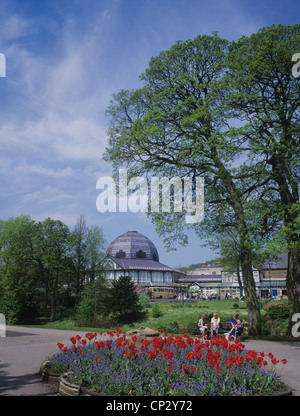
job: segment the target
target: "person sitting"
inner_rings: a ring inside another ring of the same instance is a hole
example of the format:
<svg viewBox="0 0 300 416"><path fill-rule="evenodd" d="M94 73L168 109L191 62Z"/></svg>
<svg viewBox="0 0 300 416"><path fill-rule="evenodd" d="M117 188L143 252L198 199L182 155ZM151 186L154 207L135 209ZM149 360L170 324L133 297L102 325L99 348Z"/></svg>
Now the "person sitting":
<svg viewBox="0 0 300 416"><path fill-rule="evenodd" d="M199 320L198 325L200 331L203 337L207 337L208 333L208 324L206 320L204 313Z"/></svg>
<svg viewBox="0 0 300 416"><path fill-rule="evenodd" d="M239 319L239 314L235 314L234 313L233 318L230 322L232 323L232 328L229 333L228 335L228 339L230 337L234 337L234 338L238 337L240 340L240 336L242 333L244 328L240 320Z"/></svg>
<svg viewBox="0 0 300 416"><path fill-rule="evenodd" d="M218 313L214 313L212 318L211 321L211 334L212 336L216 335L217 336L219 332L220 326L220 319L217 314Z"/></svg>

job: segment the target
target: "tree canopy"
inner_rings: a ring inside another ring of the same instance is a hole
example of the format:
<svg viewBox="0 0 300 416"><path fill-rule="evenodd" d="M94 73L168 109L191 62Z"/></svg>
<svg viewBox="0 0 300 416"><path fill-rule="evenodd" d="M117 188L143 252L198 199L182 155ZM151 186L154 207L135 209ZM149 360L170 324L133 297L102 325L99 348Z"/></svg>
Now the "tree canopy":
<svg viewBox="0 0 300 416"><path fill-rule="evenodd" d="M120 167L127 167L130 176L145 175L148 179L153 175L196 179L203 176L205 184L205 219L200 223L186 225L184 212L147 212L155 224L159 234L164 236L168 247L171 240L187 244L186 228L192 228L201 237L205 235L213 239L232 227L237 235L245 295L248 308L250 333L260 333L260 316L252 270L254 251L266 250L270 236L277 235L281 246L291 249L289 236L293 236L292 246L297 246L296 240L299 235L298 186L299 160L296 156L299 151L299 82L292 74L292 56L299 44L299 25L285 27L278 25L263 29L249 37L244 36L236 42L230 42L219 37L217 33L210 35L199 35L195 39L177 42L169 49L152 58L144 73L140 77L142 88L116 93L106 112L110 118L109 134L109 144L104 158L113 164L116 176ZM300 278L289 270L290 281ZM284 164L278 164L281 157ZM290 201L287 209L286 198Z"/></svg>
<svg viewBox="0 0 300 416"><path fill-rule="evenodd" d="M52 321L56 320L56 310L58 305L72 306L76 303L77 299L85 284L102 276L104 268L104 258L105 240L101 228L94 226L86 229L87 236L82 235L80 248L77 228L72 232L61 221L48 218L43 221L36 222L28 216L21 216L0 222L0 304L1 312L5 314L7 323L20 322L33 319L46 313L50 308ZM80 275L78 280L78 269L80 269Z"/></svg>

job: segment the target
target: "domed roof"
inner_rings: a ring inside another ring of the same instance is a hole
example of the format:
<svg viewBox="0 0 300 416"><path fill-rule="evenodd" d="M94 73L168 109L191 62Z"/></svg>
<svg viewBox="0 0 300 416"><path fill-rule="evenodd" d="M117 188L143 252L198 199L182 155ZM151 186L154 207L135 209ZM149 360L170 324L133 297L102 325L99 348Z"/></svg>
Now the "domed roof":
<svg viewBox="0 0 300 416"><path fill-rule="evenodd" d="M136 231L129 231L114 239L107 249L107 254L115 258L138 259L144 259L153 260L159 262L158 252L155 246L150 239L141 234Z"/></svg>

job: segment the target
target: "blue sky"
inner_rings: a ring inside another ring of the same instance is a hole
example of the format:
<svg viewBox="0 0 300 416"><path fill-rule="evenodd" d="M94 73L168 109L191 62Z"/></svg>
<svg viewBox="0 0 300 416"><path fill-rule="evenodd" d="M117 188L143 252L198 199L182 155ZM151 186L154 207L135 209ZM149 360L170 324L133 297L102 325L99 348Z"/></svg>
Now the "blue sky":
<svg viewBox="0 0 300 416"><path fill-rule="evenodd" d="M0 218L5 220L25 213L37 221L47 218L60 219L72 229L80 214L85 214L88 224L102 227L108 242L130 229L134 229L149 237L157 247L162 262L171 266L187 265L214 258L216 253L200 245L200 241L190 232L189 245L171 253L166 252L150 220L143 213L99 213L96 208L96 199L99 194L96 184L98 178L111 175L112 167L101 159L107 143L106 129L108 121L104 115L112 94L122 89L139 88L139 74L145 70L151 57L168 48L178 40L192 39L199 34L209 34L217 29L220 36L230 40L256 32L259 28L273 24L296 24L299 19L299 3L295 0L252 1L232 0L85 0L0 0L0 52L6 56L6 78L0 78L0 174L1 180L0 203Z"/></svg>

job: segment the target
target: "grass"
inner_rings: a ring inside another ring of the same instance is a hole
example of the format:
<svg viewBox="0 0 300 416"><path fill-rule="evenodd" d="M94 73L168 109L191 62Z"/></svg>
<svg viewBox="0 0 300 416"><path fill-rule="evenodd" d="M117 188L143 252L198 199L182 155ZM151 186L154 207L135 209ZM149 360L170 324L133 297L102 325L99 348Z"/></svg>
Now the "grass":
<svg viewBox="0 0 300 416"><path fill-rule="evenodd" d="M146 309L146 317L129 324L116 324L110 327L106 326L78 326L72 314L72 310L61 311L58 315L59 319L54 322L50 322L48 317L39 318L37 322L30 325L22 325L28 327L36 327L63 330L82 331L88 332L113 330L117 327L121 327L124 333L130 329L134 329L142 327L148 327L158 329L165 329L168 333L176 335L181 335L184 329L192 335L191 330L195 330L198 334L197 323L202 314L205 314L208 318L212 313L217 312L223 322L227 319L231 319L234 313L238 313L241 319L247 320L247 310L246 303L235 300L212 300L209 301L181 302L162 302L152 303L150 307ZM268 340L300 342L300 338L281 336L278 332L260 336L257 338ZM152 306L157 304L161 312L161 316L156 318L152 316ZM278 301L269 301L268 304L278 304ZM266 314L265 310L261 309L261 313L262 317ZM281 325L287 326L287 321L279 323ZM266 301L260 300L261 305L265 305ZM247 336L244 330L243 339ZM233 307L236 303L239 307L237 308Z"/></svg>
<svg viewBox="0 0 300 416"><path fill-rule="evenodd" d="M152 303L150 308L147 308L147 313L145 318L129 324L122 324L123 331L140 327L161 328L168 328L169 332L172 332L172 324L178 323L178 328L175 324L174 333L176 333L175 329L177 329L177 333L181 333L182 329L186 329L187 323L195 323L196 327L198 321L202 314L209 316L216 311L222 320L231 319L234 313L239 313L241 319L247 319L247 311L245 303L241 303L235 300L213 300L209 301L185 302L161 302L157 303L163 315L155 319L152 315L152 306L156 303ZM92 331L96 328L88 327L82 327L76 326L75 319L71 316L60 319L54 322L50 322L48 318L39 318L39 324L26 326L67 330ZM112 330L115 328L97 327L97 330ZM239 304L239 309L233 308L233 304Z"/></svg>

